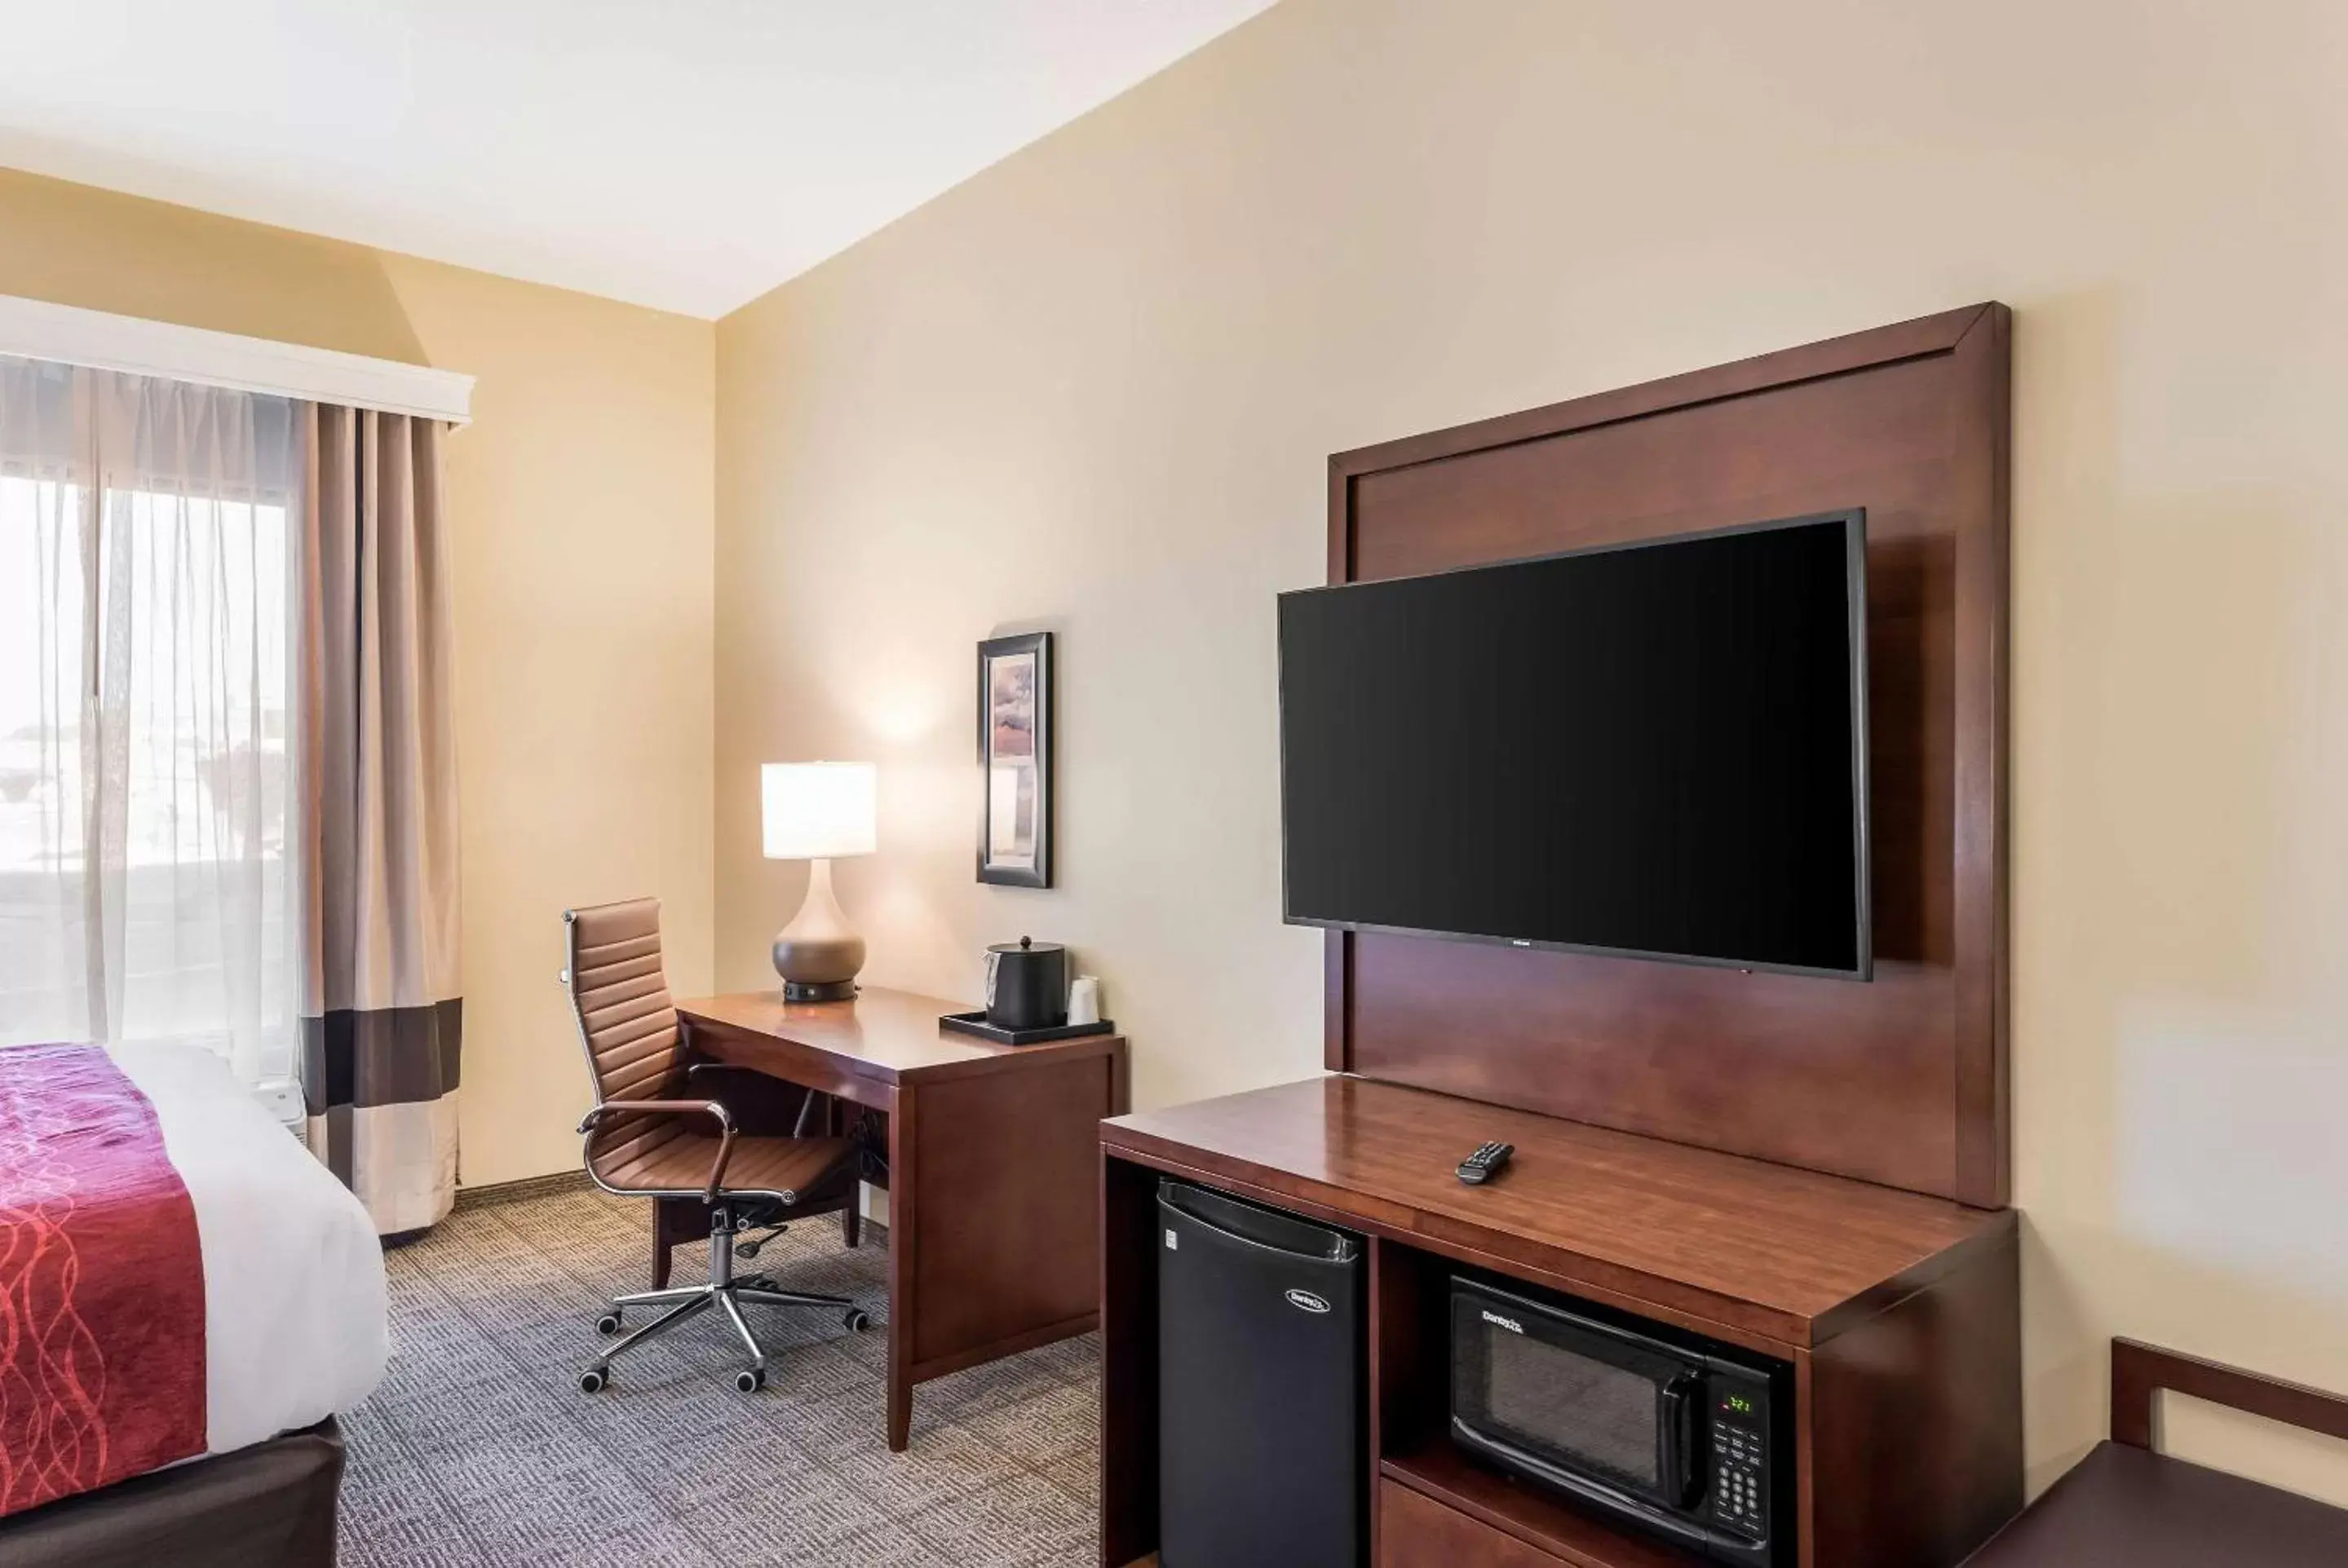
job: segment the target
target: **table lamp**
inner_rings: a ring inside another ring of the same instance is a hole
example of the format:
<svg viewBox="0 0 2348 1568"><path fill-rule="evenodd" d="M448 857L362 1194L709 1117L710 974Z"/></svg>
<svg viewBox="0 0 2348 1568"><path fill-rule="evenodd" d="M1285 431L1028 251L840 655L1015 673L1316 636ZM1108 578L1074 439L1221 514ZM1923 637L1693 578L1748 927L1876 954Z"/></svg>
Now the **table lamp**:
<svg viewBox="0 0 2348 1568"><path fill-rule="evenodd" d="M768 859L798 859L810 862L807 896L796 916L775 938L771 956L788 1002L847 1000L857 993L854 980L865 959L866 944L849 923L832 891L831 859L870 854L876 849L876 769L869 763L764 764L761 771L764 854Z"/></svg>

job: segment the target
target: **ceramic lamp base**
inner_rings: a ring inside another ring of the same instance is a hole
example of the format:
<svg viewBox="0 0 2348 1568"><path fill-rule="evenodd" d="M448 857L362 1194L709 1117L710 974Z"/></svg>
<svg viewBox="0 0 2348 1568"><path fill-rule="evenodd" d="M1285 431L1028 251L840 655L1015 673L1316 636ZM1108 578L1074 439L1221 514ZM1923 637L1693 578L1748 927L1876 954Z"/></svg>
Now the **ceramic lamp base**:
<svg viewBox="0 0 2348 1568"><path fill-rule="evenodd" d="M841 1000L855 995L854 980L865 959L866 945L847 921L832 892L829 860L811 860L807 897L796 917L774 939L771 955L788 1001Z"/></svg>

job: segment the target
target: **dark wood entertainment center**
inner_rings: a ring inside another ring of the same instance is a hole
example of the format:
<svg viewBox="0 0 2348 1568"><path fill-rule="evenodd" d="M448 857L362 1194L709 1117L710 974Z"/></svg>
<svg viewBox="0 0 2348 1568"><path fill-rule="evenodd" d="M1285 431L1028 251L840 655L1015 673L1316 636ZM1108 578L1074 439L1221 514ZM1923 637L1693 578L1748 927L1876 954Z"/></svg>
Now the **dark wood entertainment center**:
<svg viewBox="0 0 2348 1568"><path fill-rule="evenodd" d="M2005 719L2009 313L1993 302L1331 458L1329 580L1353 582L1857 507L1866 507L1874 979L1869 983L1386 935L1328 937L1325 1062L1336 1076L1112 1120L1102 1124L1104 1407L1101 1538L1105 1568L1152 1561L1158 1543L1157 1182L1174 1174L1367 1237L1370 1554L1380 1566L1685 1568L1702 1559L1479 1464L1447 1440L1448 1276L1463 1265L1773 1358L1793 1368L1796 1540L1801 1568L1934 1568L1960 1562L2022 1504L2017 1222L2007 1204ZM1516 1161L1489 1186L1461 1184L1452 1166L1485 1139L1514 1143Z"/></svg>

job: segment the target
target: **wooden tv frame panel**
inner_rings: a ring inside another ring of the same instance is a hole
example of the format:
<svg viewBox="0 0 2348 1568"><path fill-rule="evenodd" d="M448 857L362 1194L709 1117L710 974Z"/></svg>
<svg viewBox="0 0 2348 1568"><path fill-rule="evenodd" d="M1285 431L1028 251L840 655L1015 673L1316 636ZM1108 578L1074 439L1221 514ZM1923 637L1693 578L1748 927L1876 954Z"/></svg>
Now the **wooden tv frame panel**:
<svg viewBox="0 0 2348 1568"><path fill-rule="evenodd" d="M1995 1207L2008 1202L2006 845L2009 312L1990 302L1638 386L1334 456L1330 461L1328 580L1336 584L1864 506L1867 517L1874 980L1861 982L1385 935L1331 932L1326 942L1325 1066Z"/></svg>
<svg viewBox="0 0 2348 1568"><path fill-rule="evenodd" d="M1505 1568L1680 1568L1699 1560L1464 1460L1444 1437L1443 1278L1463 1263L1775 1355L1794 1367L1798 1568L1953 1565L2021 1506L2022 1486L2018 1226L2008 1203L2006 735L2010 313L1993 302L1332 457L1328 579L1354 582L1864 506L1867 511L1874 979L1869 983L1365 933L1328 936L1325 1064L1338 1075L1103 1123L1103 1564L1150 1563L1157 1544L1156 1181L1191 1178L1368 1235L1369 1525L1378 1568L1438 1560ZM1463 1187L1450 1165L1486 1137L1517 1143L1516 1163L1490 1187Z"/></svg>

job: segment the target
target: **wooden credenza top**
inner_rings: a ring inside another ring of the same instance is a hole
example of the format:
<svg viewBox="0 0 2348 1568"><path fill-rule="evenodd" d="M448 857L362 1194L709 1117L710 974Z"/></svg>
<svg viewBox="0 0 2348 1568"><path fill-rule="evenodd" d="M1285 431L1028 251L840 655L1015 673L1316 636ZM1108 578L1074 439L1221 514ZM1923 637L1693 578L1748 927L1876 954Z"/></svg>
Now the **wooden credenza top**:
<svg viewBox="0 0 2348 1568"><path fill-rule="evenodd" d="M821 1055L835 1067L859 1077L892 1084L966 1076L1078 1056L1102 1056L1122 1047L1121 1036L1101 1035L1015 1047L942 1030L938 1020L944 1014L976 1010L969 1004L872 986L847 1002L788 1003L776 989L679 1000L675 1006L689 1028L728 1034L751 1044Z"/></svg>
<svg viewBox="0 0 2348 1568"><path fill-rule="evenodd" d="M1789 1346L1816 1346L1940 1276L1975 1244L2004 1234L2015 1222L2011 1211L1982 1210L1851 1180L1341 1074L1104 1122L1104 1148L1120 1156L1320 1208L1343 1223L1510 1270L1535 1269L1596 1298ZM1479 1188L1460 1184L1453 1171L1462 1156L1487 1139L1515 1143L1515 1157L1500 1177Z"/></svg>

